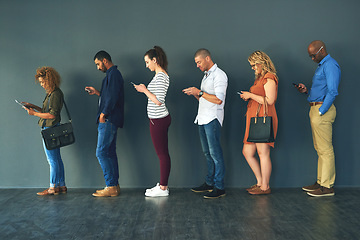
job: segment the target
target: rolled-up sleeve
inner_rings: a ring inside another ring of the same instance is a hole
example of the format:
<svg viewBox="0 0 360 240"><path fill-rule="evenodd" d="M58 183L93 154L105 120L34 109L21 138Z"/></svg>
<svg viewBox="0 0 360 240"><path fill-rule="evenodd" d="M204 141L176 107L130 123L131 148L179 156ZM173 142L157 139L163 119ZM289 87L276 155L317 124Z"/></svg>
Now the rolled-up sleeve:
<svg viewBox="0 0 360 240"><path fill-rule="evenodd" d="M324 71L326 78L327 92L323 103L319 110L322 114L325 114L334 102L335 98L338 94L338 87L340 82L341 72L340 68L337 64L333 63L330 63L325 66Z"/></svg>
<svg viewBox="0 0 360 240"><path fill-rule="evenodd" d="M63 97L60 91L54 91L52 95L51 93L50 99L49 108L48 114L49 113L57 117L58 116L60 116L61 108L62 110L63 101Z"/></svg>
<svg viewBox="0 0 360 240"><path fill-rule="evenodd" d="M217 98L224 102L226 96L226 92L228 81L226 74L222 72L219 72L215 77L214 82L214 86L215 94Z"/></svg>

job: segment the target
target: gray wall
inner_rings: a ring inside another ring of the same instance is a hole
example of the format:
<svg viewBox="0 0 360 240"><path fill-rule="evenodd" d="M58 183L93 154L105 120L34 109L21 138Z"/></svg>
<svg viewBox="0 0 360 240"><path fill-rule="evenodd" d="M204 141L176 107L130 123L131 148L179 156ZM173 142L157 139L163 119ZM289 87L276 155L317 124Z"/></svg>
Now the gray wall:
<svg viewBox="0 0 360 240"><path fill-rule="evenodd" d="M236 91L249 89L253 81L253 72L247 61L248 54L259 49L268 53L277 67L279 78L279 93L276 105L279 118L279 127L276 148L272 150L273 172L271 182L272 187L296 187L314 182L316 176L317 156L312 143L306 98L293 88L292 82L303 82L309 85L316 66L308 57L307 46L313 39L325 40L329 52L339 63L342 69L342 79L336 103L338 113L334 128L334 140L337 174L336 186L359 186L359 148L355 137L360 135L357 122L360 116L356 95L360 84L357 78L359 43L360 1L284 1L235 1L195 1L191 0L175 1L96 1L92 0L72 1L0 1L0 108L2 113L0 120L0 187L47 187L49 176L49 168L43 151L37 118L29 116L13 100L17 99L41 105L46 92L33 81L36 68L44 65L56 67L63 79L62 88L71 111L77 140L75 144L62 149L67 185L71 187L96 187L104 185L102 172L95 156L97 133L95 118L97 107L97 98L88 96L83 89L87 84L100 88L104 75L96 69L92 58L98 50L104 49L108 51L124 76L125 82L126 119L125 128L119 131L117 148L120 168L120 183L122 187L142 187L154 185L159 180L159 164L150 138L146 113L146 98L134 90L129 82L148 83L154 74L146 69L143 59L144 52L155 45L163 47L169 57L169 71L171 82L167 98L167 104L173 119L169 134L172 169L169 185L175 187L187 187L202 183L206 172L205 160L202 153L196 125L192 123L198 110L196 100L183 94L181 89L191 86L199 86L202 76L201 71L197 69L193 59L194 52L201 47L210 49L217 64L228 74L229 80L225 110L225 119L222 131L222 142L226 164L226 186L231 187L245 187L254 183L255 179L241 152L245 125L244 118L246 103L239 99Z"/></svg>

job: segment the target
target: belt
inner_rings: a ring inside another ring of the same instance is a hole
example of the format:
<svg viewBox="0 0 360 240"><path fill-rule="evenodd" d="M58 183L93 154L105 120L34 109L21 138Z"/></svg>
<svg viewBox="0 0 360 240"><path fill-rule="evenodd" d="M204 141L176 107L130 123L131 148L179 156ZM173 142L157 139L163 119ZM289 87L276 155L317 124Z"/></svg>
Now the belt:
<svg viewBox="0 0 360 240"><path fill-rule="evenodd" d="M310 102L309 105L311 106L315 106L321 104L323 104L323 102Z"/></svg>

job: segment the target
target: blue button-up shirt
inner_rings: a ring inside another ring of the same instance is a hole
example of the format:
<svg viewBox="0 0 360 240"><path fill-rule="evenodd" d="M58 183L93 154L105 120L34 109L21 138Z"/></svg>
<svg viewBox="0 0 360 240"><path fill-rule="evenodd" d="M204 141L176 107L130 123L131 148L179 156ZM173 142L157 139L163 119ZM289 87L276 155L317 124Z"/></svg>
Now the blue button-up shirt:
<svg viewBox="0 0 360 240"><path fill-rule="evenodd" d="M323 58L321 62L319 63L317 68L313 77L312 86L309 93L308 100L310 102L323 102L322 106L319 108L320 114L325 114L333 103L333 102L338 94L338 88L340 80L341 75L341 71L339 66L337 62L329 54Z"/></svg>
<svg viewBox="0 0 360 240"><path fill-rule="evenodd" d="M124 121L124 81L120 72L117 68L117 66L113 66L107 70L105 78L103 80L101 89L100 94L99 105L97 117L97 123L99 123L99 118L101 113L105 114L105 118L111 123L118 127L122 128Z"/></svg>

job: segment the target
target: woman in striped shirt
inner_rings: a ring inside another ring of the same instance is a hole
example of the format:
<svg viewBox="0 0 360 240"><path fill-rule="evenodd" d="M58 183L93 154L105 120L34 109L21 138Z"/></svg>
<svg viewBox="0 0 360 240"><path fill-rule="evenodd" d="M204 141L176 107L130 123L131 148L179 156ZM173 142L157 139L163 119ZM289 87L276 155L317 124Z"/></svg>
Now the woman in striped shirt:
<svg viewBox="0 0 360 240"><path fill-rule="evenodd" d="M155 71L155 75L147 87L143 84L135 85L134 86L137 91L145 94L148 98L147 112L149 119L150 132L152 140L154 146L160 162L160 182L154 187L145 191L145 196L152 197L169 196L168 181L170 172L171 164L168 148L168 130L171 123L171 117L165 104L165 99L169 84L169 77L167 73L167 66L168 64L166 55L162 48L155 46L154 48L147 51L144 56L144 60L147 68L151 71Z"/></svg>

